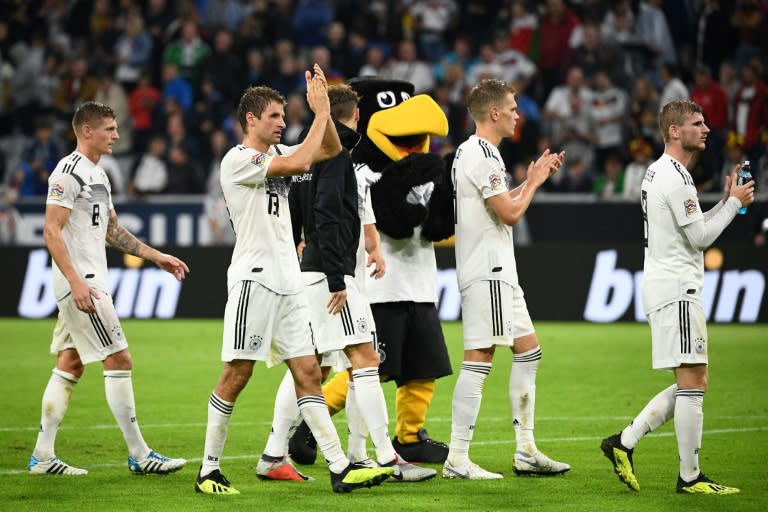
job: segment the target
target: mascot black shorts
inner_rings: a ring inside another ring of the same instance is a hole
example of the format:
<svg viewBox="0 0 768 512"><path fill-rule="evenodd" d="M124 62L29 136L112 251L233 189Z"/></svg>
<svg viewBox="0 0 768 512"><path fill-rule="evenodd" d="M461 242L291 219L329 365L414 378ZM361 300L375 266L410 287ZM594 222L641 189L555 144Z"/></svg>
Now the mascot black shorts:
<svg viewBox="0 0 768 512"><path fill-rule="evenodd" d="M452 369L436 306L432 303L400 302L370 304L376 325L376 339L381 357L379 372L400 385L411 380L437 378L452 374Z"/></svg>

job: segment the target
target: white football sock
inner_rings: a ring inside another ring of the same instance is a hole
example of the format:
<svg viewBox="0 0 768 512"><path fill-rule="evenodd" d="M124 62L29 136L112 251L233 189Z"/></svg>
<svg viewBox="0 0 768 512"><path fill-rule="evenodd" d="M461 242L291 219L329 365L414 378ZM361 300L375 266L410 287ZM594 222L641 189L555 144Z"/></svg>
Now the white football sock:
<svg viewBox="0 0 768 512"><path fill-rule="evenodd" d="M228 427L235 403L226 401L220 398L213 392L209 398L208 409L208 417L205 440L204 450L200 472L200 476L205 476L215 470L220 469L220 460L226 440L228 432Z"/></svg>
<svg viewBox="0 0 768 512"><path fill-rule="evenodd" d="M286 372L277 391L275 399L272 427L264 450L264 454L274 457L282 457L286 455L288 451L288 443L292 428L300 416L298 408L294 382L290 370Z"/></svg>
<svg viewBox="0 0 768 512"><path fill-rule="evenodd" d="M142 460L149 454L150 450L142 436L136 416L136 410L130 370L105 370L103 374L105 383L105 391L107 402L127 444L129 454L138 460Z"/></svg>
<svg viewBox="0 0 768 512"><path fill-rule="evenodd" d="M307 424L316 440L318 447L323 454L332 472L340 473L348 466L349 462L343 452L338 435L330 416L328 408L322 395L316 396L310 395L298 398L298 407L304 420Z"/></svg>
<svg viewBox="0 0 768 512"><path fill-rule="evenodd" d="M633 449L644 435L655 430L666 422L674 415L675 409L675 394L678 385L674 384L660 392L650 400L643 409L625 429L621 432L621 444L628 449Z"/></svg>
<svg viewBox="0 0 768 512"><path fill-rule="evenodd" d="M452 400L452 421L451 438L448 459L451 464L458 465L468 459L469 446L472 439L475 425L481 404L484 383L492 368L492 363L463 361L460 372L456 382Z"/></svg>
<svg viewBox="0 0 768 512"><path fill-rule="evenodd" d="M59 426L64 417L67 410L72 392L79 379L70 373L54 368L50 377L42 398L42 409L39 432L33 454L39 461L46 461L55 455L54 445Z"/></svg>
<svg viewBox="0 0 768 512"><path fill-rule="evenodd" d="M509 393L516 439L516 450L532 455L536 453L537 449L534 438L534 422L536 387L536 375L541 357L541 350L539 346L528 351L513 356L513 362L509 382Z"/></svg>
<svg viewBox="0 0 768 512"><path fill-rule="evenodd" d="M357 406L369 432L376 451L376 455L378 463L388 463L395 459L396 454L388 434L388 420L386 402L379 376L378 367L369 367L352 370L352 379L354 383Z"/></svg>
<svg viewBox="0 0 768 512"><path fill-rule="evenodd" d="M345 407L347 416L348 428L348 444L347 451L349 459L356 462L363 460L368 457L367 452L366 445L368 434L368 430L357 403L354 381L350 380L348 384L348 392Z"/></svg>
<svg viewBox="0 0 768 512"><path fill-rule="evenodd" d="M704 391L696 389L681 389L676 392L674 412L674 422L680 462L680 477L687 482L694 480L700 474L699 459L699 452L702 440L703 422L703 405Z"/></svg>

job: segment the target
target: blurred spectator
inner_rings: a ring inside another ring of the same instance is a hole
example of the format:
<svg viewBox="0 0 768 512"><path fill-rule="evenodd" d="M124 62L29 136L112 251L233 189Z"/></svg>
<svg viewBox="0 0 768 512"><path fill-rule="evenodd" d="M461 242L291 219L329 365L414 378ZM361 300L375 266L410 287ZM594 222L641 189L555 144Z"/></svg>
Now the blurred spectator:
<svg viewBox="0 0 768 512"><path fill-rule="evenodd" d="M595 73L595 87L592 97L592 105L590 110L595 130L595 167L602 170L605 166L605 160L609 154L619 154L623 149L625 141L626 126L627 100L626 93L613 85L610 76L607 71L600 70Z"/></svg>
<svg viewBox="0 0 768 512"><path fill-rule="evenodd" d="M194 136L190 134L184 117L181 113L169 113L166 119L166 127L165 131L166 141L166 149L169 153L175 147L180 147L184 150L185 156L187 156L193 161L200 162L201 152L199 142ZM166 154L166 160L171 163L170 153Z"/></svg>
<svg viewBox="0 0 768 512"><path fill-rule="evenodd" d="M53 104L54 98L61 82L60 70L61 62L59 55L51 51L46 54L42 69L36 78L34 89L37 97L38 111L38 115L47 116L53 115L54 111Z"/></svg>
<svg viewBox="0 0 768 512"><path fill-rule="evenodd" d="M727 103L729 106L728 115L729 127L732 123L734 114L734 101L737 93L740 88L741 84L738 74L733 62L726 60L721 64L718 75L718 81L719 83L726 93L727 99Z"/></svg>
<svg viewBox="0 0 768 512"><path fill-rule="evenodd" d="M625 176L624 171L624 164L620 156L616 153L610 153L605 157L603 165L600 172L594 181L593 188L594 193L599 197L605 199L622 197L623 193Z"/></svg>
<svg viewBox="0 0 768 512"><path fill-rule="evenodd" d="M222 29L231 33L235 32L242 22L245 16L245 12L240 0L207 0L202 19L203 26L211 32L215 30Z"/></svg>
<svg viewBox="0 0 768 512"><path fill-rule="evenodd" d="M308 48L320 45L325 43L327 30L334 18L334 11L332 3L328 0L299 0L294 8L293 21L293 28L295 32L297 45L302 48Z"/></svg>
<svg viewBox="0 0 768 512"><path fill-rule="evenodd" d="M152 39L152 47L150 65L151 66L150 73L153 83L160 83L162 72L162 57L169 38L166 32L166 28L170 26L173 21L175 16L175 12L174 8L175 2L167 0L147 0L146 6L143 13L145 29Z"/></svg>
<svg viewBox="0 0 768 512"><path fill-rule="evenodd" d="M359 70L358 75L361 76L382 76L387 72L386 57L382 48L376 44L368 47L366 52L365 63Z"/></svg>
<svg viewBox="0 0 768 512"><path fill-rule="evenodd" d="M210 231L212 245L233 245L235 240L235 234L232 226L220 183L220 166L221 160L231 146L224 131L218 130L211 134L212 159L210 164L205 193L204 210Z"/></svg>
<svg viewBox="0 0 768 512"><path fill-rule="evenodd" d="M11 47L9 52L15 66L15 70L11 79L9 92L11 103L14 113L14 121L20 129L22 134L30 137L35 130L35 119L39 112L39 104L36 85L36 80L43 70L44 50L45 52L44 40L41 34L34 32L30 38L30 45L23 41L18 41Z"/></svg>
<svg viewBox="0 0 768 512"><path fill-rule="evenodd" d="M242 59L232 51L233 47L233 39L231 33L226 30L221 29L214 32L213 43L213 50L207 57L202 67L202 76L204 80L210 81L215 91L220 94L226 109L235 108L246 85L245 72Z"/></svg>
<svg viewBox="0 0 768 512"><path fill-rule="evenodd" d="M562 82L567 63L570 57L570 41L572 33L579 25L580 21L569 7L561 0L546 0L541 18L539 34L539 51L537 64L540 72L540 90L536 92L535 96L540 99L546 98L555 86Z"/></svg>
<svg viewBox="0 0 768 512"><path fill-rule="evenodd" d="M156 134L150 139L146 152L140 156L134 169L133 175L128 187L128 193L132 195L136 195L140 196L148 194L156 194L164 191L166 187L168 179L168 174L167 165L165 160L166 146L165 138L160 134Z"/></svg>
<svg viewBox="0 0 768 512"><path fill-rule="evenodd" d="M479 59L472 50L470 42L465 35L458 35L453 41L452 50L442 55L440 61L433 66L434 76L437 81L445 80L446 68L451 65L456 65L460 67L464 77L468 72L475 64L479 62Z"/></svg>
<svg viewBox="0 0 768 512"><path fill-rule="evenodd" d="M247 51L246 60L246 86L253 86L262 85L264 82L264 66L265 66L263 54L258 48L252 48Z"/></svg>
<svg viewBox="0 0 768 512"><path fill-rule="evenodd" d="M108 177L110 184L112 196L117 197L121 196L126 193L124 173L121 162L114 156L110 154L103 154L98 163L100 167L104 170ZM124 164L131 165L131 160L129 159L123 159Z"/></svg>
<svg viewBox="0 0 768 512"><path fill-rule="evenodd" d="M442 82L448 86L450 90L450 100L462 104L464 103L465 95L468 89L462 67L458 64L454 63L447 66L445 70L445 75Z"/></svg>
<svg viewBox="0 0 768 512"><path fill-rule="evenodd" d="M199 88L203 65L211 51L209 46L199 36L197 23L192 20L187 20L182 24L179 38L173 41L166 46L163 57L164 63L176 63L178 70L178 74L186 80L195 92Z"/></svg>
<svg viewBox="0 0 768 512"><path fill-rule="evenodd" d="M117 39L114 50L116 65L115 77L129 93L135 87L139 80L141 73L150 71L153 48L153 40L149 33L144 29L144 21L140 12L132 11L127 16L124 31Z"/></svg>
<svg viewBox="0 0 768 512"><path fill-rule="evenodd" d="M560 171L563 175L559 183L555 185L553 191L564 193L592 193L594 187L592 173L581 156L571 153L571 157L567 151L566 156L565 170Z"/></svg>
<svg viewBox="0 0 768 512"><path fill-rule="evenodd" d="M660 97L660 108L662 108L668 103L674 100L685 100L689 99L689 92L687 87L678 76L677 66L669 62L665 62L661 68L661 81L663 85Z"/></svg>
<svg viewBox="0 0 768 512"><path fill-rule="evenodd" d="M6 246L15 245L18 240L19 227L22 221L22 218L15 206L18 193L16 189L4 185L0 185L0 246Z"/></svg>
<svg viewBox="0 0 768 512"><path fill-rule="evenodd" d="M408 8L413 20L413 36L417 42L420 53L427 63L435 64L446 50L446 42L450 33L458 24L458 16L459 12L457 3L453 0L411 0Z"/></svg>
<svg viewBox="0 0 768 512"><path fill-rule="evenodd" d="M729 132L725 139L725 143L723 148L724 158L720 168L715 178L712 190L721 190L725 183L725 177L728 176L736 165L741 164L748 159L744 151L743 145L744 141L743 137L734 132ZM752 163L752 172L753 176L758 175L755 171L757 168L757 162Z"/></svg>
<svg viewBox="0 0 768 512"><path fill-rule="evenodd" d="M645 139L638 137L629 142L628 151L631 159L624 172L624 178L623 197L634 200L640 200L641 187L647 168L652 162L653 150L650 144Z"/></svg>
<svg viewBox="0 0 768 512"><path fill-rule="evenodd" d="M732 7L719 0L703 0L696 18L694 33L694 56L696 64L708 67L712 76L719 74L721 64L732 55L735 45L735 35L732 25L723 20L730 19L730 11Z"/></svg>
<svg viewBox="0 0 768 512"><path fill-rule="evenodd" d="M174 62L170 61L163 64L163 80L162 95L163 103L167 102L168 99L172 99L182 108L185 113L191 112L194 99L193 89L188 81L178 73L178 65Z"/></svg>
<svg viewBox="0 0 768 512"><path fill-rule="evenodd" d="M492 41L494 33L493 29L503 2L500 0L463 0L459 2L461 9L459 21L460 25L459 29L461 33L467 34L473 47L478 47L482 44Z"/></svg>
<svg viewBox="0 0 768 512"><path fill-rule="evenodd" d="M330 24L328 28L327 41L326 46L330 55L330 60L343 78L351 78L357 76L357 72L364 63L366 42L364 36L358 33L351 34L348 40L346 29L342 23L337 21ZM354 46L349 41L354 39L356 42Z"/></svg>
<svg viewBox="0 0 768 512"><path fill-rule="evenodd" d="M37 118L34 135L22 152L20 165L13 180L14 185L17 189L19 196L25 197L45 195L47 191L47 181L50 174L64 154L54 135L52 123L46 118Z"/></svg>
<svg viewBox="0 0 768 512"><path fill-rule="evenodd" d="M768 86L761 80L757 67L752 63L748 63L743 67L741 85L737 91L734 100L734 114L732 126L734 131L743 138L743 146L751 161L757 161L763 143L761 139L768 126Z"/></svg>
<svg viewBox="0 0 768 512"><path fill-rule="evenodd" d="M659 96L648 77L639 77L635 79L631 94L630 107L630 131L632 137L642 137L649 141L660 141L657 119L660 109Z"/></svg>
<svg viewBox="0 0 768 512"><path fill-rule="evenodd" d="M110 63L114 57L113 50L119 35L119 31L116 23L116 17L111 0L94 0L90 18L90 39L87 50L91 58L91 62L101 64L106 63Z"/></svg>
<svg viewBox="0 0 768 512"><path fill-rule="evenodd" d="M724 89L716 82L712 80L709 68L703 65L696 67L694 77L695 81L691 93L691 100L699 104L702 108L706 124L710 129L705 150L700 154L699 163L702 168L704 180L716 185L715 191L719 190L719 175L723 160L722 151L725 141L725 135L728 129L728 100Z"/></svg>
<svg viewBox="0 0 768 512"><path fill-rule="evenodd" d="M676 48L670 32L666 17L661 8L661 0L639 1L635 27L635 31L640 42L644 47L646 59L645 70L651 72L654 77L660 76L664 64L677 64Z"/></svg>
<svg viewBox="0 0 768 512"><path fill-rule="evenodd" d="M310 63L318 63L323 70L329 85L337 85L343 83L345 78L342 72L335 66L335 62L332 61L332 56L330 50L326 47L321 45L311 49L307 66L310 67Z"/></svg>
<svg viewBox="0 0 768 512"><path fill-rule="evenodd" d="M56 116L66 125L68 135L67 139L73 144L75 140L74 134L69 125L77 107L84 102L93 100L98 88L98 84L95 79L88 75L88 63L84 58L76 57L68 63L69 68L68 73L61 82L54 98L53 105Z"/></svg>
<svg viewBox="0 0 768 512"><path fill-rule="evenodd" d="M140 75L138 84L129 95L129 110L133 127L134 145L136 152L140 153L146 151L148 141L150 136L155 129L155 120L158 109L161 107L162 97L161 91L151 84L149 73L145 72Z"/></svg>
<svg viewBox="0 0 768 512"><path fill-rule="evenodd" d="M306 85L304 79L303 69L299 60L296 56L291 54L281 57L277 60L278 66L275 72L270 75L268 85L279 92L285 97L295 93L303 91Z"/></svg>
<svg viewBox="0 0 768 512"><path fill-rule="evenodd" d="M466 139L466 134L464 128L466 124L466 108L460 103L451 100L451 86L444 82L437 85L433 95L436 102L444 112L448 121L449 128L447 137L451 146L455 148Z"/></svg>
<svg viewBox="0 0 768 512"><path fill-rule="evenodd" d="M471 88L484 79L495 79L505 81L505 69L501 63L497 61L497 54L492 43L485 43L480 46L479 52L480 60L470 67L467 76L467 86Z"/></svg>
<svg viewBox="0 0 768 512"><path fill-rule="evenodd" d="M511 15L510 19L508 43L510 48L517 50L535 61L538 56L537 49L533 45L535 36L538 29L538 19L535 13L529 11L526 0L514 0L510 2Z"/></svg>
<svg viewBox="0 0 768 512"><path fill-rule="evenodd" d="M613 83L620 87L626 89L630 86L624 59L619 48L614 42L601 39L599 26L594 22L590 22L582 24L582 42L574 48L569 59L569 67L577 66L582 69L588 81L592 82L596 73L600 70L604 70L608 72Z"/></svg>
<svg viewBox="0 0 768 512"><path fill-rule="evenodd" d="M732 14L730 21L737 34L737 45L735 49L734 56L737 68L743 68L752 57L758 57L766 64L768 48L768 6L764 0L738 0Z"/></svg>
<svg viewBox="0 0 768 512"><path fill-rule="evenodd" d="M200 194L204 192L204 186L202 172L196 160L192 159L182 144L172 144L170 149L167 168L168 174L168 182L165 191L168 194Z"/></svg>
<svg viewBox="0 0 768 512"><path fill-rule="evenodd" d="M98 87L93 100L102 103L111 107L115 113L119 137L112 147L113 153L116 157L126 155L132 151L133 147L133 134L132 119L130 113L128 98L121 84L115 81L113 75L113 68L111 66L102 68L95 74L98 81Z"/></svg>
<svg viewBox="0 0 768 512"><path fill-rule="evenodd" d="M546 102L544 111L545 121L545 129L551 136L555 147L559 147L576 160L581 161L585 167L591 168L594 158L594 129L591 112L593 92L586 86L581 68L572 68L568 71L565 84L557 87L550 94Z"/></svg>
<svg viewBox="0 0 768 512"><path fill-rule="evenodd" d="M285 107L285 120L286 126L283 131L281 144L292 145L298 144L300 134L308 124L309 112L303 95L293 94L287 98L287 103Z"/></svg>
<svg viewBox="0 0 768 512"><path fill-rule="evenodd" d="M415 94L426 93L433 89L435 84L431 66L418 58L416 46L412 41L402 40L398 45L397 57L390 67L389 74L391 78L403 80L413 83L414 85Z"/></svg>
<svg viewBox="0 0 768 512"><path fill-rule="evenodd" d="M508 83L523 83L527 85L536 73L537 69L535 64L524 54L515 49L509 48L507 39L502 33L494 39L495 61L501 65L503 70L502 75L502 80Z"/></svg>

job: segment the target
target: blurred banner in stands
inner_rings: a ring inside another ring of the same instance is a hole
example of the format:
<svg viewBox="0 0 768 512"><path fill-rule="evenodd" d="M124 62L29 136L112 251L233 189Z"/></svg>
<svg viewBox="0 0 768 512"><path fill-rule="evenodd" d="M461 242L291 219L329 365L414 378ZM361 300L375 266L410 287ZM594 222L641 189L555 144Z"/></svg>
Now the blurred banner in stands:
<svg viewBox="0 0 768 512"><path fill-rule="evenodd" d="M639 301L643 251L639 244L579 243L537 243L532 246L517 248L517 265L531 314L536 321L588 321L592 322L645 321ZM120 316L124 318L222 318L226 297L226 272L232 249L224 247L167 247L168 251L182 258L189 264L191 272L182 284L151 264L108 249L112 293ZM766 295L766 279L768 275L768 247L756 247L750 243L723 242L709 249L705 255L707 269L703 296L705 311L709 320L715 322L768 323L768 299ZM46 249L39 247L7 247L0 250L0 266L10 270L4 274L3 292L0 296L0 316L40 318L53 316L57 310L50 283L51 261ZM460 301L456 281L453 249L437 248L440 318L447 321L460 319Z"/></svg>

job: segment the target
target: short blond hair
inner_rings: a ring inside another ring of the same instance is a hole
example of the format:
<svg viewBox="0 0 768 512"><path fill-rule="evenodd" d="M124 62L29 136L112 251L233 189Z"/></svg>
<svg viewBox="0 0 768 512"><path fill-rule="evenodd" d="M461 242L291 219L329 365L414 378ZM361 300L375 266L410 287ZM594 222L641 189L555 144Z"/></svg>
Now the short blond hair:
<svg viewBox="0 0 768 512"><path fill-rule="evenodd" d="M689 100L673 100L663 106L659 114L659 129L664 141L669 143L669 128L673 125L679 126L683 124L688 116L698 113L703 114L701 106L694 102Z"/></svg>
<svg viewBox="0 0 768 512"><path fill-rule="evenodd" d="M472 88L467 97L467 107L471 116L476 122L485 120L492 106L501 106L505 101L508 94L515 94L517 90L511 85L498 79L484 79Z"/></svg>

